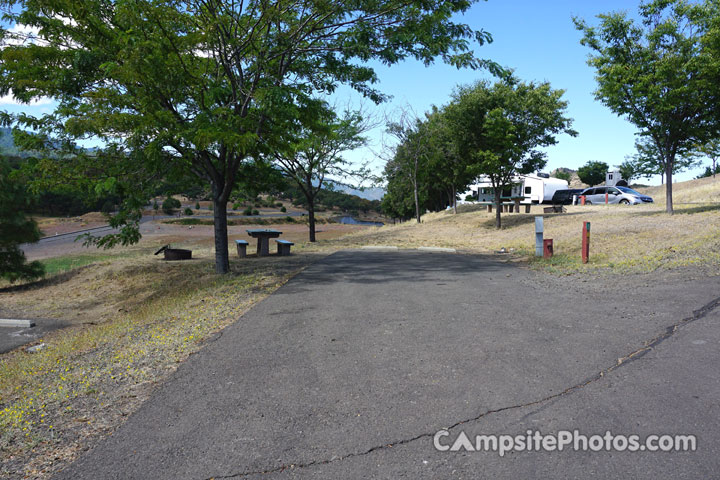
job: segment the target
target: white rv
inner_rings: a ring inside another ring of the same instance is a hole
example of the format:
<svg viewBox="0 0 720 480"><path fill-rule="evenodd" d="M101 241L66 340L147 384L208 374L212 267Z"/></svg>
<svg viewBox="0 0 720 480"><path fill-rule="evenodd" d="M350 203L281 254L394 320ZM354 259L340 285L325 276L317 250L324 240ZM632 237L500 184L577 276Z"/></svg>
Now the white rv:
<svg viewBox="0 0 720 480"><path fill-rule="evenodd" d="M569 185L567 181L552 177L545 173L537 173L539 174L519 175L513 178L513 186L504 190L501 195L501 201L509 201L518 198L522 198L521 203L525 204L534 203L550 203L554 194L558 190L568 189ZM464 199L467 195L471 195L476 201L483 202L492 202L495 200L492 185L489 178L482 176L478 178L477 183L470 185L470 191L460 197Z"/></svg>
<svg viewBox="0 0 720 480"><path fill-rule="evenodd" d="M628 186L628 182L623 178L619 169L611 171L606 172L606 181L605 186Z"/></svg>

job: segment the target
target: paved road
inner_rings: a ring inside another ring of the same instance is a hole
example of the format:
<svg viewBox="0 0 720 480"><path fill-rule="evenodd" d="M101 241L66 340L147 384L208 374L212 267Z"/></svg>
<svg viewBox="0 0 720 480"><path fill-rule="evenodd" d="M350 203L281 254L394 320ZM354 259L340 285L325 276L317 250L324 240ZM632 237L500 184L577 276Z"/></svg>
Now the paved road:
<svg viewBox="0 0 720 480"><path fill-rule="evenodd" d="M409 252L354 252L340 252L308 268L226 330L203 350L189 359L116 433L56 477L61 479L364 478L632 477L637 478L710 478L720 469L720 376L720 334L719 279L631 276L621 285L605 280L550 278L489 257ZM456 437L462 429L472 438L478 433L523 434L530 429L546 432L577 429L588 436L609 431L626 434L677 433L698 435L698 451L690 453L534 452L511 453L502 458L493 453L435 451L432 436L443 427ZM626 358L654 340L652 350Z"/></svg>
<svg viewBox="0 0 720 480"><path fill-rule="evenodd" d="M67 322L51 319L34 319L35 326L26 328L20 327L0 327L0 354L8 352L16 348L40 339L47 334L55 330L68 326Z"/></svg>
<svg viewBox="0 0 720 480"><path fill-rule="evenodd" d="M20 246L26 255L32 257L45 250L50 246L56 247L61 246L71 246L83 243L77 240L78 236L85 233L89 233L95 236L100 236L118 232L120 231L109 226L102 226L89 229L44 237L35 243L27 243ZM253 216L228 215L228 220L240 218L272 218L297 217L307 214L302 212L291 212L281 213L265 213ZM140 232L145 235L153 231L151 226L147 225L149 222L166 220L167 219L178 219L176 216L159 215L157 216L145 216L141 218ZM200 213L190 217L181 217L184 218L213 219L212 214L204 214Z"/></svg>

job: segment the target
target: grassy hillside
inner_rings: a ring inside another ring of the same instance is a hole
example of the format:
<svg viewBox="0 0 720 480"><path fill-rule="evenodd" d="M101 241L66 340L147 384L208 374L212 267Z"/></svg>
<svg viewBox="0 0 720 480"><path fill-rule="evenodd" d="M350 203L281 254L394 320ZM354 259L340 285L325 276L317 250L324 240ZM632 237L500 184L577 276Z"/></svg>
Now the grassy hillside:
<svg viewBox="0 0 720 480"><path fill-rule="evenodd" d="M548 262L534 258L534 217L542 213L541 206L533 206L531 214L503 214L503 230L497 231L494 227L494 215L477 206L463 206L457 216L447 211L424 215L422 224L408 222L354 234L342 240L347 247L371 244L407 247L430 246L453 247L469 251L492 252L505 248L518 255L527 257L534 265L565 273L594 271L601 270L612 273L640 272L662 268L698 266L720 273L720 177L713 182L711 178L678 183L676 189L676 213L673 217L664 213L664 189L661 194L658 187L647 189L657 202L653 205L623 206L619 205L569 206L565 214L545 214L545 237L554 239L555 257ZM581 231L584 220L591 222L591 262L585 266L580 261Z"/></svg>
<svg viewBox="0 0 720 480"><path fill-rule="evenodd" d="M673 184L673 205L685 203L695 204L716 203L720 203L720 176L715 177L707 177ZM638 190L653 197L656 203L665 205L665 185L643 188Z"/></svg>

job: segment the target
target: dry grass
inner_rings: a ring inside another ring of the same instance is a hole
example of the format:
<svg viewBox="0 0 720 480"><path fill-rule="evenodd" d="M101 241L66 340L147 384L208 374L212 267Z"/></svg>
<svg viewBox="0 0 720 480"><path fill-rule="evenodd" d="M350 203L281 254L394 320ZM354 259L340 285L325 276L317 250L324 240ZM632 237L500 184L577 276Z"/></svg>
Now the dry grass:
<svg viewBox="0 0 720 480"><path fill-rule="evenodd" d="M100 212L92 212L82 216L74 217L53 217L35 216L33 217L42 233L43 236L51 236L57 234L61 234L74 231L102 226L107 224L107 220Z"/></svg>
<svg viewBox="0 0 720 480"><path fill-rule="evenodd" d="M685 203L698 204L705 204L709 203L720 204L720 177L707 177L685 182L673 183L673 204L676 205ZM638 190L653 197L657 205L665 206L665 185L643 188Z"/></svg>
<svg viewBox="0 0 720 480"><path fill-rule="evenodd" d="M544 214L545 237L554 239L555 256L551 261L534 260L534 217L543 211L536 205L532 214L502 214L503 228L499 231L494 228L494 215L477 206L462 206L457 216L448 211L423 215L423 223L408 222L353 234L336 242L346 246L356 246L372 244L406 247L431 246L450 247L481 252L492 252L505 248L532 260L534 265L563 273L604 270L619 273L691 266L705 266L716 270L720 268L720 203L710 203L720 196L720 181L704 179L676 184L677 199L676 214L672 216L664 214L664 197L653 190L651 194L662 201L653 205L623 206L619 205L569 206L565 214ZM585 266L580 262L581 232L583 221L591 221L591 262Z"/></svg>
<svg viewBox="0 0 720 480"><path fill-rule="evenodd" d="M41 340L48 346L38 353L30 354L21 349L5 354L0 369L0 447L2 454L2 478L46 478L115 428L150 395L154 386L161 382L190 354L201 348L204 341L240 317L248 309L321 255L313 254L232 260L232 274L224 276L215 275L212 250L199 248L193 252L197 259L185 262L165 262L157 258L132 253L86 266L24 290L0 292L3 310L30 312L46 318L52 316L70 321L74 326L54 332Z"/></svg>

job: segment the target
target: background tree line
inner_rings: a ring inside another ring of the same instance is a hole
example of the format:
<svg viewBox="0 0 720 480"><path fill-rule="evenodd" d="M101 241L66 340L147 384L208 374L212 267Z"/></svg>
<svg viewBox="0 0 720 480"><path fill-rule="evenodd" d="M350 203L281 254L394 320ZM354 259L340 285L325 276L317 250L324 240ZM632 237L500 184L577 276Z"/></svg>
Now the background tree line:
<svg viewBox="0 0 720 480"><path fill-rule="evenodd" d="M501 228L501 192L511 186L518 174L528 174L543 168L547 161L543 148L555 144L559 134L577 135L571 127L572 120L564 115L568 104L561 99L564 91L552 89L548 83L522 82L512 75L494 83L480 81L473 85L457 87L449 103L426 114L424 119L409 119L407 115L389 125L389 130L398 140L391 159L387 162L384 173L387 184L387 192L382 204L386 214L398 218L414 217L420 223L420 216L425 210L436 211L451 206L456 210L458 192L464 192L481 174L489 179L495 193L496 227Z"/></svg>

